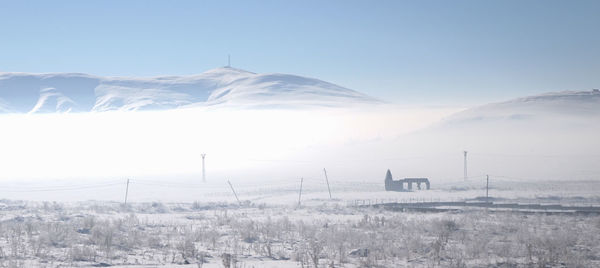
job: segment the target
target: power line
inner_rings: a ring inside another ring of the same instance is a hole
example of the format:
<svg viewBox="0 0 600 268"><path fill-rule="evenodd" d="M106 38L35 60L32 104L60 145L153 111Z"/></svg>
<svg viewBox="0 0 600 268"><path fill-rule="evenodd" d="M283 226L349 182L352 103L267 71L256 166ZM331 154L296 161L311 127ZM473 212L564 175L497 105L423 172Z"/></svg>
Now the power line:
<svg viewBox="0 0 600 268"><path fill-rule="evenodd" d="M488 157L496 157L521 158L525 157L546 158L562 158L583 157L587 157L600 158L600 155L596 154L513 154L493 153L489 153L473 152L472 155Z"/></svg>
<svg viewBox="0 0 600 268"><path fill-rule="evenodd" d="M16 188L37 189L44 189L61 188L82 187L87 187L100 186L108 184L115 184L121 182L121 180L112 180L110 181L102 182L86 184L81 184L57 185L37 186L29 186L17 185L13 185L9 186L12 188Z"/></svg>
<svg viewBox="0 0 600 268"><path fill-rule="evenodd" d="M61 188L49 188L25 189L11 190L13 189L1 190L3 192L45 192L64 191L68 191L77 190L88 189L105 188L114 186L118 185L122 185L122 183L113 183L109 184L94 185L84 186L65 187Z"/></svg>

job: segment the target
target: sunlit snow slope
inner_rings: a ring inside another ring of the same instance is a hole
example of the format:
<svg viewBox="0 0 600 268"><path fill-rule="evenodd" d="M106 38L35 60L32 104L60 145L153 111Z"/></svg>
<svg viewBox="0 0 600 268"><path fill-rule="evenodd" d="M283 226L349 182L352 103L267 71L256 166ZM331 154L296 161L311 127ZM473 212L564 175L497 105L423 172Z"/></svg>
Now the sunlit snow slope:
<svg viewBox="0 0 600 268"><path fill-rule="evenodd" d="M462 127L465 124L488 123L511 122L527 122L545 120L552 124L557 124L561 121L565 121L573 123L573 119L578 119L587 120L591 118L596 118L600 116L600 90L595 89L587 91L570 91L554 92L515 99L504 102L488 104L463 111L453 115L447 118L444 123L448 125L457 125Z"/></svg>
<svg viewBox="0 0 600 268"><path fill-rule="evenodd" d="M377 103L378 101L366 95L322 80L286 74L258 74L229 67L224 67L211 70L197 75L183 76L167 76L147 78L102 77L76 73L31 74L27 73L0 73L0 113L28 113L73 112L122 110L157 110L196 106L233 106L266 108L271 107L324 106L336 106L363 103Z"/></svg>

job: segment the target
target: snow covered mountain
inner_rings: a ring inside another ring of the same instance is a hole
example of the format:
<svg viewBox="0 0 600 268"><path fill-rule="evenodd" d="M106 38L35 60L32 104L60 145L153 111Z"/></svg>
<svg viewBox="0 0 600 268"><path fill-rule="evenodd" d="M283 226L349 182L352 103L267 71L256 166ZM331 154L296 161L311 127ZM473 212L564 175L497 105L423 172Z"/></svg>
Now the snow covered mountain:
<svg viewBox="0 0 600 268"><path fill-rule="evenodd" d="M504 102L489 104L469 109L455 114L445 119L443 123L447 125L486 123L545 121L551 123L557 123L562 119L597 119L600 115L600 90L595 89L588 91L569 91L555 92L515 99Z"/></svg>
<svg viewBox="0 0 600 268"><path fill-rule="evenodd" d="M0 112L5 113L77 112L96 111L129 110L146 110L169 109L196 106L274 107L321 106L341 106L360 103L374 104L379 101L362 93L320 80L288 74L258 74L230 67L221 67L197 75L183 76L167 76L148 78L102 77L76 73L37 74L21 73L0 73Z"/></svg>

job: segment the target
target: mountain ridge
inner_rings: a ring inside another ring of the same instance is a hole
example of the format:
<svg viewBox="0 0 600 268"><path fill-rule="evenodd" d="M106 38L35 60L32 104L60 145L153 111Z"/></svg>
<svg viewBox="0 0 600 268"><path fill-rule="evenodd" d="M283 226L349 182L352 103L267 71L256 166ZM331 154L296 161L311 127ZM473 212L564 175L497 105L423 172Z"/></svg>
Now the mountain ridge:
<svg viewBox="0 0 600 268"><path fill-rule="evenodd" d="M600 91L596 89L591 90L570 90L546 93L517 98L501 102L489 103L464 110L453 114L443 119L437 126L453 126L457 127L472 126L479 124L500 123L506 124L517 123L543 123L547 125L563 126L567 123L572 123L578 120L596 120L600 115Z"/></svg>
<svg viewBox="0 0 600 268"><path fill-rule="evenodd" d="M9 113L70 112L125 110L156 110L180 108L194 106L216 106L227 105L256 107L283 106L342 106L355 103L375 104L382 102L365 94L318 79L289 74L271 73L260 74L231 67L222 67L209 70L199 74L181 76L121 77L117 76L105 77L79 73L43 73L39 74L15 72L11 73L6 72L0 73L0 112Z"/></svg>

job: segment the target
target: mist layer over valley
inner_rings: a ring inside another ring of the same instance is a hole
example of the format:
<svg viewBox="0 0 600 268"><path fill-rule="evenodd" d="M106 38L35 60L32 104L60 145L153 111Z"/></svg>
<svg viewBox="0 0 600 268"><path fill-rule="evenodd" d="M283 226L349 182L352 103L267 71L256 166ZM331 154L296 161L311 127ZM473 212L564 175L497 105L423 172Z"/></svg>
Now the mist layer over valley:
<svg viewBox="0 0 600 268"><path fill-rule="evenodd" d="M109 182L126 179L155 180L165 183L201 183L201 154L207 154L206 166L209 182L224 186L227 180L249 186L297 183L298 178L321 180L323 168L327 168L335 180L342 182L364 182L377 189L381 184L385 170L390 169L399 177L427 177L438 185L463 181L463 151L469 151L469 177L476 178L490 174L517 182L595 180L599 174L600 144L596 136L600 128L600 93L596 91L567 91L523 98L471 108L457 107L401 106L383 102L360 93L318 80L288 75L260 75L232 68L221 68L185 78L167 77L148 79L100 79L85 75L49 75L4 74L3 82L5 110L11 112L0 115L3 130L0 136L2 171L0 179L5 182L47 183L62 180L66 182ZM54 86L35 92L23 87L13 91L16 77L30 81L38 88L45 83ZM82 79L98 80L90 87L95 95L76 90L82 86ZM84 108L92 112L76 112L72 109L63 109L67 103ZM7 92L21 92L21 97L5 96ZM56 106L49 102L52 96L57 102ZM22 106L15 105L15 100L22 100Z"/></svg>

